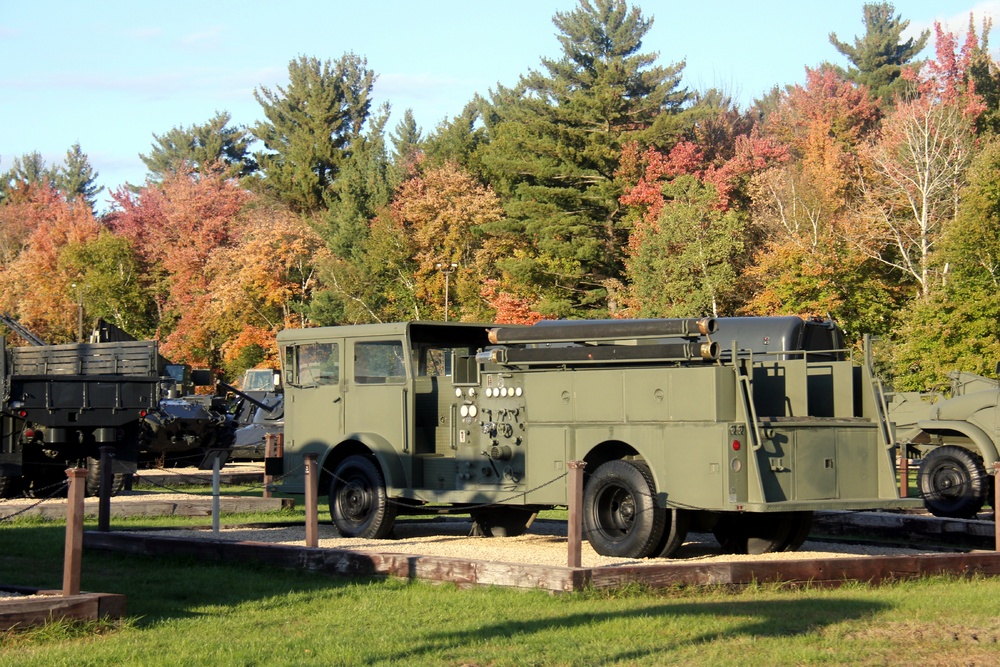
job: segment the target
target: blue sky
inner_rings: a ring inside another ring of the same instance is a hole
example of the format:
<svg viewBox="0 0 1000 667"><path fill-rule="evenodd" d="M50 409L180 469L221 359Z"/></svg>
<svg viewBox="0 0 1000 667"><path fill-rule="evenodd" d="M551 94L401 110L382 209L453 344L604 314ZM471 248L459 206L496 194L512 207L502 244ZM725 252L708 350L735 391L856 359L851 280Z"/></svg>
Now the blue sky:
<svg viewBox="0 0 1000 667"><path fill-rule="evenodd" d="M513 85L521 74L540 67L540 58L560 55L552 15L574 9L578 0L506 0L489 4L476 0L257 1L208 0L68 2L64 0L0 0L0 172L9 168L17 156L37 150L50 164L63 162L67 148L78 141L107 189L144 181L146 172L138 154L149 153L154 134L206 121L218 111L229 111L235 124L250 125L263 118L253 89L286 84L288 63L301 55L333 60L350 51L365 57L378 76L374 98L392 104L391 130L408 107L426 134L442 120L456 115L473 96L501 84ZM632 2L655 21L644 42L644 52L657 52L663 65L686 59L683 84L695 90L718 85L745 103L774 86L804 82L804 68L826 61L846 64L827 39L830 31L846 42L863 33L861 0L670 1ZM1000 17L1000 0L896 0L895 8L916 32L940 20L953 31L964 32L969 15ZM106 191L99 196L98 208L106 207Z"/></svg>

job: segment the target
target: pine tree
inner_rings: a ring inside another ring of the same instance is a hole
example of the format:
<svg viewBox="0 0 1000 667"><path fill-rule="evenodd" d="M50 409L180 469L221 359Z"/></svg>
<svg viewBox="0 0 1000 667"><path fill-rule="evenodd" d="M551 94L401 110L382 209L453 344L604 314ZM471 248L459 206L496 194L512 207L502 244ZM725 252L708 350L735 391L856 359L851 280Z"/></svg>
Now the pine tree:
<svg viewBox="0 0 1000 667"><path fill-rule="evenodd" d="M80 197L93 212L97 194L104 188L94 185L98 174L92 167L86 154L82 152L80 145L76 143L67 151L65 164L49 166L38 152L27 153L15 159L11 169L0 176L0 200L5 199L13 189L26 185L50 187L59 192L68 201Z"/></svg>
<svg viewBox="0 0 1000 667"><path fill-rule="evenodd" d="M173 173L185 168L199 173L203 167L219 162L227 166L228 173L242 177L256 172L256 162L249 153L249 146L252 139L244 127L227 127L232 118L228 112L217 112L215 116L205 123L184 128L176 127L162 135L153 135L155 141L149 154L139 156L145 164L153 180L160 182L168 172Z"/></svg>
<svg viewBox="0 0 1000 667"><path fill-rule="evenodd" d="M67 198L80 197L93 209L96 202L97 195L103 190L103 186L99 187L95 184L99 174L91 166L87 155L81 151L80 143L75 143L67 152L64 166L56 171L55 179L57 188L65 194Z"/></svg>
<svg viewBox="0 0 1000 667"><path fill-rule="evenodd" d="M615 177L622 145L628 141L650 142L670 127L663 121L678 111L689 95L679 87L683 62L669 67L655 66L656 54L641 54L642 40L653 24L636 7L628 8L623 0L582 0L572 12L558 12L553 19L564 54L557 60L542 58L544 72L532 71L513 89L498 87L484 116L491 140L482 157L491 182L504 199L509 221L493 228L495 233L521 239L518 271L524 280L538 284L544 295L537 309L545 315L607 314L607 281L617 279L623 272L622 250L627 236L618 199L623 189Z"/></svg>
<svg viewBox="0 0 1000 667"><path fill-rule="evenodd" d="M423 139L421 130L415 120L412 109L406 109L403 117L397 125L391 137L393 148L392 161L394 176L394 185L397 185L406 178L408 172L412 166L417 152Z"/></svg>
<svg viewBox="0 0 1000 667"><path fill-rule="evenodd" d="M853 46L838 39L835 32L829 35L830 43L854 65L846 70L838 68L841 74L854 83L867 86L873 96L885 102L891 102L893 96L900 92L905 81L900 78L903 66L911 62L924 48L931 32L925 29L918 37L901 41L902 32L909 26L909 20L902 20L900 15L894 15L895 9L893 4L884 1L877 3L866 3L863 7L864 23L866 30L864 36L855 38Z"/></svg>
<svg viewBox="0 0 1000 667"><path fill-rule="evenodd" d="M336 180L332 182L324 196L327 209L324 215L325 228L322 233L330 249L339 257L348 259L356 256L367 233L369 222L381 208L390 204L393 188L391 170L384 137L384 129L389 117L389 108L386 103L371 120L366 135L354 141L352 150L343 160Z"/></svg>
<svg viewBox="0 0 1000 667"><path fill-rule="evenodd" d="M324 205L326 190L336 178L345 159L362 136L364 125L369 115L372 89L376 77L363 58L349 52L334 62L302 57L289 63L289 84L285 87L278 86L275 91L262 87L254 92L255 97L263 108L267 121L257 123L250 132L264 144L267 152L259 152L256 157L265 177L263 182L273 195L299 211L317 211Z"/></svg>

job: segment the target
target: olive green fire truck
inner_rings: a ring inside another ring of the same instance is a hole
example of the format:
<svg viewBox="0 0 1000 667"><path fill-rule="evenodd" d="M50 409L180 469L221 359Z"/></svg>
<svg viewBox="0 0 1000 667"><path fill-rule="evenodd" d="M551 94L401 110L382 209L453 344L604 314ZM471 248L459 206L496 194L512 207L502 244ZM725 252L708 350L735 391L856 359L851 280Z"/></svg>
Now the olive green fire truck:
<svg viewBox="0 0 1000 667"><path fill-rule="evenodd" d="M808 533L814 510L898 508L920 505L920 501L898 498L891 427L870 364L850 358L839 329L832 323L785 317L757 318L544 321L531 326L418 322L285 330L278 335L285 395L285 437L282 491L304 492L304 456L317 455L320 493L328 493L333 523L343 536L387 537L397 516L447 508L471 514L477 531L490 537L523 533L540 509L568 505L567 461L585 461L584 536L599 554L631 558L673 555L689 530L713 531L725 551L754 553L798 549Z"/></svg>

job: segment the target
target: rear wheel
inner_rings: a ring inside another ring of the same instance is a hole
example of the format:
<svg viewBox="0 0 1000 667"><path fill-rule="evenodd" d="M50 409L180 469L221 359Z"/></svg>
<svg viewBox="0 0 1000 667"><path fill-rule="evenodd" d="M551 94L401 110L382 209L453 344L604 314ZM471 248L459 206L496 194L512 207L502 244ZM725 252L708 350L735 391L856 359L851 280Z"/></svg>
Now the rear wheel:
<svg viewBox="0 0 1000 667"><path fill-rule="evenodd" d="M99 458L91 457L87 457L87 471L85 488L87 496L94 497L98 496L100 492L101 462ZM123 473L113 473L110 496L115 496L121 491L124 485L126 475Z"/></svg>
<svg viewBox="0 0 1000 667"><path fill-rule="evenodd" d="M974 518L984 505L989 487L988 477L981 457L977 454L958 446L941 446L930 451L924 459L919 469L918 478L919 489L927 509L936 516L954 518Z"/></svg>
<svg viewBox="0 0 1000 667"><path fill-rule="evenodd" d="M656 505L654 484L648 467L643 463L621 460L612 460L598 467L587 482L584 495L584 528L588 541L597 553L606 556L625 558L643 558L651 556L660 543L665 528L666 511Z"/></svg>
<svg viewBox="0 0 1000 667"><path fill-rule="evenodd" d="M334 472L329 489L329 502L332 522L342 536L380 539L388 536L392 529L396 514L396 506L388 499L383 475L377 465L365 456L355 455L345 459Z"/></svg>
<svg viewBox="0 0 1000 667"><path fill-rule="evenodd" d="M666 522L663 535L654 551L652 555L664 558L671 558L684 543L691 523L691 512L687 510L672 508L664 510L666 517Z"/></svg>
<svg viewBox="0 0 1000 667"><path fill-rule="evenodd" d="M800 515L809 513L784 512L780 513L731 513L722 516L712 530L722 549L723 553L756 555L791 550L801 545L808 533L808 527L811 523L811 515L807 521Z"/></svg>
<svg viewBox="0 0 1000 667"><path fill-rule="evenodd" d="M787 540L780 551L796 551L801 547L808 537L811 530L813 519L813 512L809 511L788 513L791 526Z"/></svg>
<svg viewBox="0 0 1000 667"><path fill-rule="evenodd" d="M515 537L525 533L536 513L526 509L514 507L491 507L470 512L473 522L472 535L487 537Z"/></svg>

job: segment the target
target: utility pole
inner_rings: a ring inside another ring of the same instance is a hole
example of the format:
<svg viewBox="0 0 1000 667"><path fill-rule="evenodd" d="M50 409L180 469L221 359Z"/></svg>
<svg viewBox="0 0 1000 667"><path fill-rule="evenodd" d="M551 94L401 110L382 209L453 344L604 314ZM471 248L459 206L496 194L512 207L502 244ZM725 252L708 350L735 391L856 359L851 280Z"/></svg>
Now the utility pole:
<svg viewBox="0 0 1000 667"><path fill-rule="evenodd" d="M84 341L84 316L83 293L82 286L72 282L71 287L75 288L77 292L78 302L78 342L83 343Z"/></svg>
<svg viewBox="0 0 1000 667"><path fill-rule="evenodd" d="M444 321L448 322L449 314L449 282L450 276L457 268L458 264L456 263L445 264L441 263L436 263L436 268L444 274L445 278L444 305Z"/></svg>

